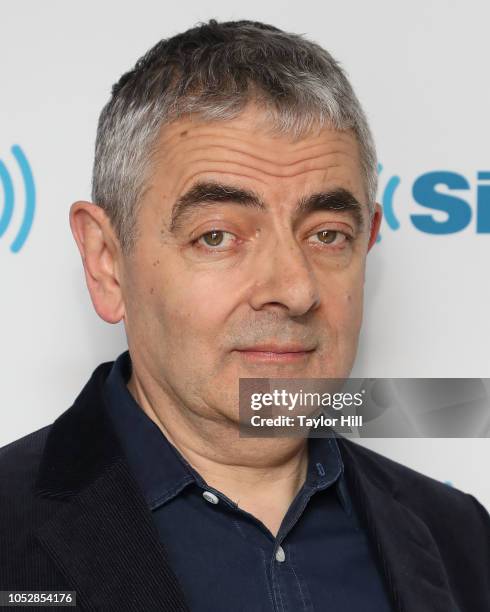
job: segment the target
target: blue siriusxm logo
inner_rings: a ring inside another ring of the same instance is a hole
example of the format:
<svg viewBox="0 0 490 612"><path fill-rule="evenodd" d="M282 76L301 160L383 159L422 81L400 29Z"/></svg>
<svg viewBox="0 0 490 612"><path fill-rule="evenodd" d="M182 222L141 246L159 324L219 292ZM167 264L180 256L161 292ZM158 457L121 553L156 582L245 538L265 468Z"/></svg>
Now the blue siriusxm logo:
<svg viewBox="0 0 490 612"><path fill-rule="evenodd" d="M463 175L453 171L430 171L421 175L414 180L411 191L413 199L417 204L429 210L443 212L447 217L441 221L428 213L410 214L409 218L412 224L416 229L425 233L441 235L456 233L469 227L474 215L476 219L475 231L479 234L490 233L490 171L477 171L476 176L475 194L470 200L465 199L453 192L470 191L474 188L470 181ZM400 228L400 222L394 210L394 195L402 180L395 175L388 179L380 195L380 202L383 208L384 219L389 229L396 231ZM382 172L383 166L378 163L378 175Z"/></svg>
<svg viewBox="0 0 490 612"><path fill-rule="evenodd" d="M11 148L11 153L17 164L19 169L24 188L24 206L21 224L13 241L10 246L11 252L16 253L22 248L29 234L33 222L35 207L35 188L34 181L31 169L26 157L20 146L14 144ZM11 222L14 211L14 202L16 202L14 186L14 181L11 174L4 162L0 159L0 182L3 188L4 199L3 200L3 211L0 207L0 239L7 230Z"/></svg>

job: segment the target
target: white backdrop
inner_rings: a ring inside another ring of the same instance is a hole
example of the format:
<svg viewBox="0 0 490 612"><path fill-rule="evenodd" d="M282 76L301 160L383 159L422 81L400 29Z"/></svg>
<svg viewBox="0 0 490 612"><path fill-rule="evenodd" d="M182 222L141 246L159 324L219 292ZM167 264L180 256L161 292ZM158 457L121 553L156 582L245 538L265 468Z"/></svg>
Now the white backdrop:
<svg viewBox="0 0 490 612"><path fill-rule="evenodd" d="M0 230L3 209L5 230L0 239L1 299L0 304L1 380L0 446L47 424L68 408L98 363L114 359L127 345L122 323L112 326L97 317L85 286L81 261L68 224L69 204L78 199L90 199L90 179L97 118L113 83L155 42L209 18L262 20L287 30L306 34L326 47L344 66L370 119L383 169L380 174L380 196L388 204L394 176L401 179L391 203L400 228L396 229L383 221L381 241L369 253L363 330L353 377L490 377L489 341L490 337L490 195L485 188L490 182L481 172L490 172L489 140L490 87L488 77L490 4L486 1L451 2L447 0L307 2L261 1L156 2L151 0L86 2L3 0L0 27L1 86L0 119L0 157L4 170L0 183ZM473 494L490 509L489 440L412 440L368 440L367 445L416 469ZM435 202L436 191L448 194L448 187L432 188L415 198L411 189L420 176L435 172L450 172L462 203L444 198L447 213L422 206L420 200ZM12 146L19 145L34 176L35 206L32 226L18 252L11 249L25 218L26 183ZM449 233L430 234L417 227L410 215L428 214ZM13 191L12 218L6 223L8 173Z"/></svg>

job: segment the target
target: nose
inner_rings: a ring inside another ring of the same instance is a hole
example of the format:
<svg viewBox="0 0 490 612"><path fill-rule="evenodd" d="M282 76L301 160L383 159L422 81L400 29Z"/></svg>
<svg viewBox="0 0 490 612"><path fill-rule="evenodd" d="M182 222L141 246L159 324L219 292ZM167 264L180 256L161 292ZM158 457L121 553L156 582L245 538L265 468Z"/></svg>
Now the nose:
<svg viewBox="0 0 490 612"><path fill-rule="evenodd" d="M273 305L286 309L289 315L297 317L305 314L318 306L320 299L317 282L310 264L301 248L293 237L283 238L269 242L269 245L258 253L254 271L255 282L250 300L251 306L257 311Z"/></svg>

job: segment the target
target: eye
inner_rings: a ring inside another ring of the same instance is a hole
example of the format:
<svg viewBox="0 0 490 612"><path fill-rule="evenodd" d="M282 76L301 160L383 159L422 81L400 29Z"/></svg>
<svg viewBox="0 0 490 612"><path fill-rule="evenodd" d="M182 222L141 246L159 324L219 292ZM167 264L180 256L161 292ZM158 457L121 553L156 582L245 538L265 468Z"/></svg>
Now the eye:
<svg viewBox="0 0 490 612"><path fill-rule="evenodd" d="M318 238L320 243L327 245L331 245L340 246L347 242L352 240L352 237L345 233L338 230L330 229L325 229L315 233L313 236Z"/></svg>
<svg viewBox="0 0 490 612"><path fill-rule="evenodd" d="M202 234L192 242L209 247L227 246L227 241L225 240L225 236L233 237L234 235L232 233L222 230L212 230Z"/></svg>
<svg viewBox="0 0 490 612"><path fill-rule="evenodd" d="M192 244L205 249L217 251L224 250L231 245L236 236L230 232L224 230L214 229L202 234L192 241ZM353 239L351 236L339 230L329 229L325 229L315 233L312 237L318 238L316 244L331 246L340 249L344 248L345 244Z"/></svg>

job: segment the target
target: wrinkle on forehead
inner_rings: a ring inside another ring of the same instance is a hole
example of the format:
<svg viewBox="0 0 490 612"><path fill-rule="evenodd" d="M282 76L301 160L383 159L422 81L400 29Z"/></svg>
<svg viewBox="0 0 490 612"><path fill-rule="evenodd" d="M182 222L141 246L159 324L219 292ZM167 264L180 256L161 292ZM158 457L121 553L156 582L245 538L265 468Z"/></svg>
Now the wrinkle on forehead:
<svg viewBox="0 0 490 612"><path fill-rule="evenodd" d="M191 127L184 125L169 125L163 129L154 156L156 161L178 150L185 152L207 150L212 147L221 148L241 154L248 154L260 161L267 162L273 161L283 166L293 165L302 160L312 159L321 155L327 150L359 156L359 145L352 130L342 131L325 129L316 136L308 136L298 142L294 142L285 136L275 136L261 131L257 131L249 126L248 130L225 121L221 122L195 124Z"/></svg>
<svg viewBox="0 0 490 612"><path fill-rule="evenodd" d="M177 197L199 177L222 175L243 177L247 180L270 186L277 179L302 179L300 175L317 183L337 180L339 186L351 190L359 201L367 202L361 165L359 144L353 130L342 131L325 128L298 141L283 135L274 135L257 128L250 118L241 116L232 120L211 122L196 121L192 118L182 118L164 127L153 155L153 183L167 182L165 191L173 198Z"/></svg>

